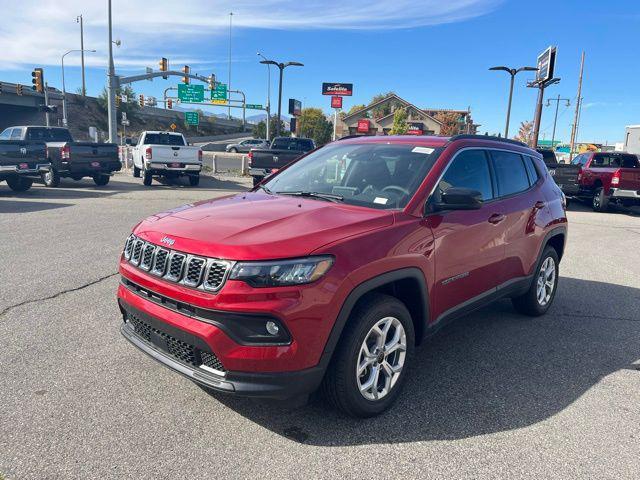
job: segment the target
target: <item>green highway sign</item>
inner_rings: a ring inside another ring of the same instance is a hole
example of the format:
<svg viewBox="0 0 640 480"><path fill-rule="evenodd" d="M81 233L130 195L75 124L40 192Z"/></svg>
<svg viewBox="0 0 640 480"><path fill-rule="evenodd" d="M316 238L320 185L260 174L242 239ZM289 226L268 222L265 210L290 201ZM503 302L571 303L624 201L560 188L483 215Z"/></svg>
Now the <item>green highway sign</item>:
<svg viewBox="0 0 640 480"><path fill-rule="evenodd" d="M181 102L187 103L200 102L204 102L204 85L192 84L186 84L182 83L178 85L178 97Z"/></svg>
<svg viewBox="0 0 640 480"><path fill-rule="evenodd" d="M246 104L246 108L249 109L263 110L264 109L262 105L260 104Z"/></svg>
<svg viewBox="0 0 640 480"><path fill-rule="evenodd" d="M185 112L185 121L187 125L199 125L199 116L198 112Z"/></svg>
<svg viewBox="0 0 640 480"><path fill-rule="evenodd" d="M226 101L228 98L227 84L217 83L214 89L211 90L211 100L215 102L212 103L219 103L215 101Z"/></svg>

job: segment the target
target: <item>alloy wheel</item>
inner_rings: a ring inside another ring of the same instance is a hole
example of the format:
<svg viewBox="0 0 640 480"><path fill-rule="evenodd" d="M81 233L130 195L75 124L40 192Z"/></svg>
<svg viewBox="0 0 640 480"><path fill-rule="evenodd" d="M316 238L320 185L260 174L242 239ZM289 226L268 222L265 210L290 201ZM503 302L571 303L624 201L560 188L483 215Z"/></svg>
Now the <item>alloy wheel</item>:
<svg viewBox="0 0 640 480"><path fill-rule="evenodd" d="M360 392L367 400L376 401L386 396L394 387L400 377L405 362L407 346L406 332L401 322L396 317L385 317L380 320L369 330L360 348L356 370L357 385Z"/></svg>
<svg viewBox="0 0 640 480"><path fill-rule="evenodd" d="M555 287L556 273L556 267L553 258L547 256L540 269L537 281L537 288L536 290L538 303L542 306L547 305L551 298Z"/></svg>

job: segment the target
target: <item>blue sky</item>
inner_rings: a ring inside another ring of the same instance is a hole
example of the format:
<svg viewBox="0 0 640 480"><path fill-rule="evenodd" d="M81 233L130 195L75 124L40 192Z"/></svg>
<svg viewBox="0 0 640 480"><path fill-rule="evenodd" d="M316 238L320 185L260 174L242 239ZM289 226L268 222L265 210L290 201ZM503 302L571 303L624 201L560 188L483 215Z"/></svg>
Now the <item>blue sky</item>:
<svg viewBox="0 0 640 480"><path fill-rule="evenodd" d="M559 95L575 101L581 50L586 51L584 103L579 139L583 141L613 142L622 140L625 125L640 123L639 55L640 5L637 0L585 1L571 0L527 2L520 0L394 0L343 1L328 0L174 1L114 0L115 38L122 39L122 46L116 50L116 69L124 75L143 71L145 66L157 68L157 59L166 55L175 69L189 62L192 71L226 80L228 55L228 11L236 12L232 34L232 87L246 91L248 102L265 104L267 69L258 63L257 50L276 60L304 62L305 67L286 70L283 99L294 97L303 101L303 106L318 106L329 112L329 98L320 95L322 81L354 83L354 96L345 100L344 107L367 102L376 93L392 91L420 107L465 109L470 106L482 133L503 131L508 83L507 73L487 71L492 65L535 65L537 54L549 45L558 45L557 74L563 81L547 89L547 97ZM86 47L99 50L88 59L88 93L97 94L105 84L106 24L106 1L55 0L25 0L17 13L7 13L0 28L1 80L29 83L33 66L43 66L48 83L61 87L59 57L68 49L79 48L76 15L82 13L86 20ZM520 121L532 119L537 90L525 88L527 73L517 77L512 118L512 135ZM73 92L80 84L79 59L72 53L66 59L67 88ZM560 106L557 138L568 141L574 108ZM133 85L137 92L162 97L162 90L176 82L157 80ZM553 106L543 110L541 138L551 139ZM272 104L276 103L277 76L272 72ZM30 30L39 35L25 35Z"/></svg>

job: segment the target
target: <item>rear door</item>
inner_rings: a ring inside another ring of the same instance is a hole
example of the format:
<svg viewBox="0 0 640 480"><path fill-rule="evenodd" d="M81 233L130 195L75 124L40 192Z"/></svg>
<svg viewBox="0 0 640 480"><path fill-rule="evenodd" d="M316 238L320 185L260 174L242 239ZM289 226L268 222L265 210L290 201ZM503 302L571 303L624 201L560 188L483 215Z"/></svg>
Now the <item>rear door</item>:
<svg viewBox="0 0 640 480"><path fill-rule="evenodd" d="M548 213L545 197L542 190L543 172L538 172L535 165L530 157L513 151L491 149L490 153L495 180L494 188L496 189L495 211L502 215L501 225L505 247L505 255L498 273L499 284L504 284L528 275L537 257L540 239L544 226L544 215Z"/></svg>
<svg viewBox="0 0 640 480"><path fill-rule="evenodd" d="M488 155L484 149L464 149L456 154L447 167L433 194L435 196L453 187L463 187L481 191L484 204L479 210L455 210L438 212L429 216L429 222L434 236L436 260L433 297L436 320L454 312L467 302L479 299L494 292L499 278L500 265L504 258L504 223L495 222L498 205L494 201L494 191Z"/></svg>

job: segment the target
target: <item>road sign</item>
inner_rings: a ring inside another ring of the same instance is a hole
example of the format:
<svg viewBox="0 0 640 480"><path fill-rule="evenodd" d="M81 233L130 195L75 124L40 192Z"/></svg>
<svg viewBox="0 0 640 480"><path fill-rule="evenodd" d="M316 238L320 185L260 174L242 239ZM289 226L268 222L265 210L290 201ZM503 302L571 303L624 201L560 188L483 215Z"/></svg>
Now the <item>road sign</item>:
<svg viewBox="0 0 640 480"><path fill-rule="evenodd" d="M353 84L349 83L322 83L322 95L343 96L352 96L353 90Z"/></svg>
<svg viewBox="0 0 640 480"><path fill-rule="evenodd" d="M124 126L129 126L130 124L129 120L125 119L123 119L121 123Z"/></svg>
<svg viewBox="0 0 640 480"><path fill-rule="evenodd" d="M211 101L212 104L219 105L227 105L227 100L223 100L213 99Z"/></svg>
<svg viewBox="0 0 640 480"><path fill-rule="evenodd" d="M186 124L191 125L199 125L199 116L198 112L185 112L185 120Z"/></svg>
<svg viewBox="0 0 640 480"><path fill-rule="evenodd" d="M331 108L337 109L341 109L343 105L343 100L341 96L332 96L331 99Z"/></svg>
<svg viewBox="0 0 640 480"><path fill-rule="evenodd" d="M264 110L263 105L259 104L246 104L246 108L249 109L260 110Z"/></svg>
<svg viewBox="0 0 640 480"><path fill-rule="evenodd" d="M171 130L175 130L177 127L178 126L174 123L173 122L170 126Z"/></svg>
<svg viewBox="0 0 640 480"><path fill-rule="evenodd" d="M126 103L128 102L128 98L126 94L121 94L120 99L121 97L121 101L122 103Z"/></svg>
<svg viewBox="0 0 640 480"><path fill-rule="evenodd" d="M182 83L178 85L178 96L181 102L189 103L198 102L204 102L204 85L194 84L186 84Z"/></svg>
<svg viewBox="0 0 640 480"><path fill-rule="evenodd" d="M211 97L212 103L217 104L226 104L227 98L228 100L228 95L227 84L221 83L217 83L214 89L211 90ZM224 103L219 103L219 101L224 101Z"/></svg>
<svg viewBox="0 0 640 480"><path fill-rule="evenodd" d="M289 107L288 111L290 115L297 116L301 115L302 105L300 100L294 99L289 99Z"/></svg>
<svg viewBox="0 0 640 480"><path fill-rule="evenodd" d="M541 84L551 80L554 76L555 65L556 59L556 47L550 46L543 52L538 56L537 63L538 70L536 76L536 83Z"/></svg>

